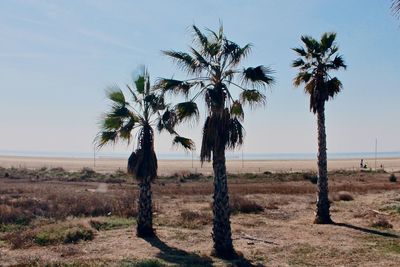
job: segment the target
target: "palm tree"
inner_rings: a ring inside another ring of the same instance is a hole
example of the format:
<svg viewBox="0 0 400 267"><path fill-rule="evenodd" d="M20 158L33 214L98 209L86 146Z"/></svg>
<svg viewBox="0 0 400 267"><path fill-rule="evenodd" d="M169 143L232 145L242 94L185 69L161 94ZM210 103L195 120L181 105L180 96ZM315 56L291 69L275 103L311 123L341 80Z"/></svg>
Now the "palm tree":
<svg viewBox="0 0 400 267"><path fill-rule="evenodd" d="M214 251L215 255L225 258L230 258L236 255L233 247L231 235L229 200L225 159L225 150L234 148L243 143L243 127L241 123L244 118L243 104L252 107L259 104L265 104L266 97L260 89L272 84L274 80L271 76L271 69L261 66L240 69L238 64L250 54L251 45L240 46L226 38L221 24L218 32L207 29L208 35L202 32L193 24L194 47L190 47L190 52L163 51L164 54L172 58L182 70L186 71L188 76L187 80L160 79L157 86L163 90L182 95L186 97L185 102L180 103L175 106L178 121L186 121L192 119L199 119L199 112L196 102L201 97L206 103L206 118L204 123L200 158L201 162L210 161L212 156L214 176L213 216L213 231ZM241 92L235 96L231 88L236 88Z"/></svg>
<svg viewBox="0 0 400 267"><path fill-rule="evenodd" d="M339 48L335 43L336 33L323 33L320 42L309 36L302 36L301 39L306 48L301 47L292 49L301 57L293 61L292 66L300 70L293 82L295 87L305 84L304 90L310 97L310 110L317 115L318 127L318 180L317 184L318 188L316 216L314 223L321 224L329 224L334 222L331 219L329 210L330 206L328 195L328 189L326 141L325 120L325 102L335 97L342 89L342 84L338 78L329 76L329 72L342 68L347 69L342 56L337 54Z"/></svg>
<svg viewBox="0 0 400 267"><path fill-rule="evenodd" d="M112 103L111 108L103 117L101 123L101 130L96 140L100 148L109 143L114 144L120 140L130 143L132 138L133 132L137 133L136 149L131 154L128 161L128 173L132 174L139 180L139 193L137 225L137 235L140 237L150 237L155 235L152 223L152 200L151 183L157 176L157 159L154 148L154 132L153 128L155 125L160 129L167 129L171 134L175 135L174 143L181 144L188 149L193 149L193 144L191 140L180 136L173 130L169 113L169 108L164 102L164 98L163 94L156 93L150 86L150 78L147 70L143 67L140 73L134 81L134 86L127 85L132 101L128 102L122 90L116 86L109 89L107 95Z"/></svg>

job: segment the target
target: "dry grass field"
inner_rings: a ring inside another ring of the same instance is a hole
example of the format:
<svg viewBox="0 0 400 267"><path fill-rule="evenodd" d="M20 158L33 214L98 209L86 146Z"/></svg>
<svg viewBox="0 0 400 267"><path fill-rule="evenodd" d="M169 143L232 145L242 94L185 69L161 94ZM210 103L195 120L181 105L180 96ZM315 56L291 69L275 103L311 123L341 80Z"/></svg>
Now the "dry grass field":
<svg viewBox="0 0 400 267"><path fill-rule="evenodd" d="M332 203L331 210L335 225L312 225L315 201L314 175L305 173L272 173L229 175L232 214L231 218L234 244L242 257L234 261L224 261L211 256L212 244L211 236L212 216L210 205L213 185L211 177L198 174L182 173L159 178L153 187L154 205L154 220L158 238L145 240L135 237L136 183L122 173L98 174L86 169L76 172L67 172L59 168L53 169L28 170L15 169L0 169L0 266L7 266L400 266L400 182L390 181L390 173L336 171L330 173L330 196Z"/></svg>

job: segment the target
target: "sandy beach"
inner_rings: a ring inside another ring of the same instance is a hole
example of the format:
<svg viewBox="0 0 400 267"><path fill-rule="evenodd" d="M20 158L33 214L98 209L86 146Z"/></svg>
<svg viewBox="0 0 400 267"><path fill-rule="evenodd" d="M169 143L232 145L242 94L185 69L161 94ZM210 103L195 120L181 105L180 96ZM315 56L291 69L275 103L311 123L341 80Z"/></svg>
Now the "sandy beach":
<svg viewBox="0 0 400 267"><path fill-rule="evenodd" d="M87 167L94 169L99 172L112 172L118 170L125 170L127 159L111 158L97 158L95 163L93 159L85 158L28 157L6 156L0 156L0 166L5 168L14 167L18 167L36 169L43 167L53 168L56 167L61 167L67 170L74 171ZM256 173L268 171L275 172L306 171L314 171L317 169L316 160L243 160L227 160L227 170L231 173ZM212 167L211 163L204 163L202 167L198 160L193 161L189 160L159 160L159 174L165 175L182 172L197 172L205 174L212 174ZM342 169L349 170L355 170L359 168L359 159L333 159L328 161L328 170L335 170ZM377 165L378 169L382 165L385 170L391 172L395 172L400 171L400 158L377 158ZM365 161L369 168L375 169L375 159L366 159Z"/></svg>

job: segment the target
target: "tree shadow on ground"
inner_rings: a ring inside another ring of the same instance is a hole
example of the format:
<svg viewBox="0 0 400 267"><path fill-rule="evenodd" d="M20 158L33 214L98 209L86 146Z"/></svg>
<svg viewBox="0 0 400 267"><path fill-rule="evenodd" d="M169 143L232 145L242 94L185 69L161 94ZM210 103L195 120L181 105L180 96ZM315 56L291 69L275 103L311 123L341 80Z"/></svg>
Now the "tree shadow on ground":
<svg viewBox="0 0 400 267"><path fill-rule="evenodd" d="M361 227L345 223L334 223L335 227L336 226L344 227L360 231L366 233L377 235L385 237L398 238L400 238L400 236L396 234L390 233L372 229Z"/></svg>
<svg viewBox="0 0 400 267"><path fill-rule="evenodd" d="M211 267L213 266L213 262L211 258L207 256L200 256L194 253L190 253L185 251L168 245L156 236L154 237L143 238L144 240L154 247L158 248L160 251L156 257L160 259L172 264L176 264L179 266L200 266ZM236 258L232 260L223 260L226 262L231 264L231 266L244 267L255 267L255 266L241 255Z"/></svg>
<svg viewBox="0 0 400 267"><path fill-rule="evenodd" d="M236 258L232 260L224 260L228 263L230 263L231 264L227 266L242 267L254 267L265 266L263 265L255 265L253 264L248 260L241 255L238 255L237 258Z"/></svg>
<svg viewBox="0 0 400 267"><path fill-rule="evenodd" d="M205 267L209 266L213 266L211 258L204 256L200 256L194 253L189 253L180 249L168 246L165 242L161 241L157 236L154 237L144 238L145 242L146 241L154 247L158 248L160 251L157 256L159 258L169 263L176 264L179 266L205 266Z"/></svg>

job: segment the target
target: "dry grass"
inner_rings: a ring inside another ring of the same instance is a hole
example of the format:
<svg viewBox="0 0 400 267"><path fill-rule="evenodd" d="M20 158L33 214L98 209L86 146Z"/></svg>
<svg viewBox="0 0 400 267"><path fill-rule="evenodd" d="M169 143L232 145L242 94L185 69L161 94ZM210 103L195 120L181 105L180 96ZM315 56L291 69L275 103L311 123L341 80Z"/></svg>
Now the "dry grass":
<svg viewBox="0 0 400 267"><path fill-rule="evenodd" d="M21 224L27 224L35 218L44 218L62 220L70 216L77 217L117 215L123 217L133 217L137 215L136 195L134 191L130 192L124 191L116 193L101 193L96 191L92 192L87 190L74 190L74 188L66 187L59 184L45 184L40 187L33 187L26 184L15 184L22 187L17 190L4 189L0 198L0 224L10 223Z"/></svg>
<svg viewBox="0 0 400 267"><path fill-rule="evenodd" d="M129 183L100 185L93 182L46 180L32 181L28 178L0 178L0 261L7 265L23 266L30 262L35 266L45 266L50 262L62 267L69 262L75 266L137 266L135 259L159 259L158 264L175 266L184 261L190 266L209 266L210 261L217 266L236 265L207 256L207 261L203 260L203 255L209 255L212 247L212 216L210 208L213 187L212 180L207 177L194 177L188 172L182 182L180 178L161 179L153 186L155 209L154 217L156 231L161 241L147 241L135 237L134 218L126 219L136 214L137 189L135 184ZM316 187L300 174L264 174L260 175L248 174L244 177L236 176L229 178L230 197L235 210L231 219L234 245L252 265L269 266L324 266L328 263L333 266L397 266L399 257L398 238L381 236L372 242L364 238L390 229L391 233L399 234L400 218L394 210L384 216L376 215L386 207L398 207L398 196L395 192L400 188L399 183L390 183L386 173L339 173L330 174L330 191L332 195L344 191L351 196L358 196L348 203L336 202L332 204L334 222L345 223L350 227L313 225ZM378 229L369 229L378 217L384 217L393 228L387 228L381 223L372 226ZM107 216L110 212L119 217ZM90 170L85 171L91 176Z"/></svg>
<svg viewBox="0 0 400 267"><path fill-rule="evenodd" d="M348 192L340 191L341 192L334 193L333 196L333 200L336 201L350 201L354 200L353 196Z"/></svg>
<svg viewBox="0 0 400 267"><path fill-rule="evenodd" d="M42 226L35 228L30 228L25 230L12 232L5 235L4 237L11 245L15 249L26 248L32 246L36 244L42 246L52 245L64 243L65 244L72 243L76 243L82 240L86 241L89 240L93 240L94 236L94 231L88 226L84 224L60 223L62 224L53 224Z"/></svg>
<svg viewBox="0 0 400 267"><path fill-rule="evenodd" d="M212 215L210 212L200 211L193 211L185 209L180 212L181 225L186 228L193 229L197 229L209 224L212 222Z"/></svg>
<svg viewBox="0 0 400 267"><path fill-rule="evenodd" d="M248 199L241 196L236 195L232 195L229 202L230 208L232 214L241 213L259 213L264 211L264 207L260 205L254 201Z"/></svg>
<svg viewBox="0 0 400 267"><path fill-rule="evenodd" d="M389 229L393 228L393 226L386 218L382 217L379 217L375 219L370 225L372 227L380 228L385 229Z"/></svg>

